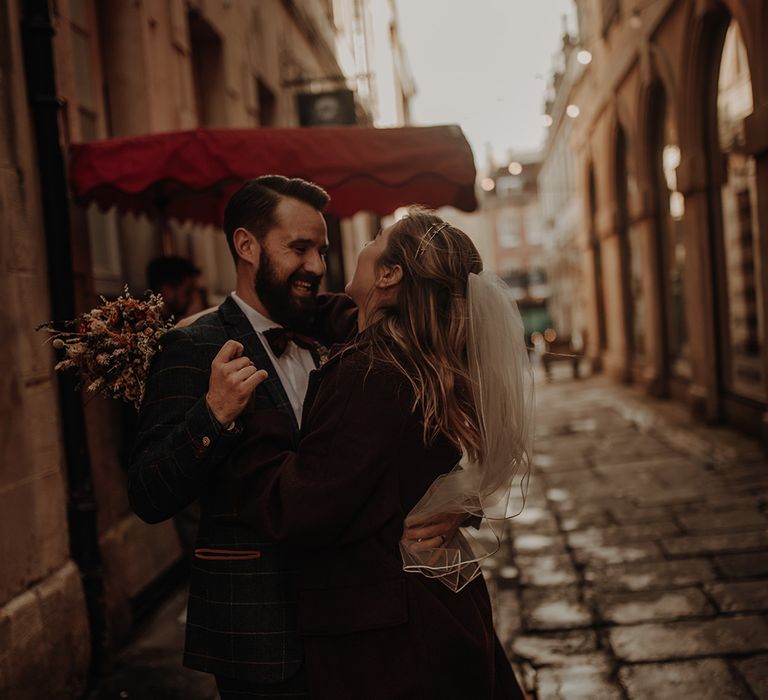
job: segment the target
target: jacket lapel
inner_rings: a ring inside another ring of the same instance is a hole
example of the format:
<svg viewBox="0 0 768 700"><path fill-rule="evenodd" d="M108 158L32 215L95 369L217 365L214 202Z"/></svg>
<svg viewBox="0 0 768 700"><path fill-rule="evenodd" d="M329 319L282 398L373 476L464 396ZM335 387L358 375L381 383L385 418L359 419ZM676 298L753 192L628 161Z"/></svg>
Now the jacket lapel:
<svg viewBox="0 0 768 700"><path fill-rule="evenodd" d="M263 388L271 398L276 408L289 414L291 418L294 432L298 433L299 427L294 412L284 388L279 379L276 371L260 339L247 318L232 297L228 297L220 306L218 311L231 338L243 344L246 354L258 368L267 370L268 378L258 387L257 391Z"/></svg>

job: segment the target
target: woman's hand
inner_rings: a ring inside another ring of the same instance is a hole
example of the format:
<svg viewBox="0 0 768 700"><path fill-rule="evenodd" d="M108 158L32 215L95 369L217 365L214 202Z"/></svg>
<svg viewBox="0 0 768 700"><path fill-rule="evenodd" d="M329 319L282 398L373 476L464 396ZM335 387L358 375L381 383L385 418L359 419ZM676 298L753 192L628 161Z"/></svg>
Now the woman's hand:
<svg viewBox="0 0 768 700"><path fill-rule="evenodd" d="M442 548L455 536L459 528L467 517L467 513L448 513L431 516L428 521L418 521L408 520L402 538L411 551L415 552L431 550Z"/></svg>
<svg viewBox="0 0 768 700"><path fill-rule="evenodd" d="M233 340L228 340L222 347L212 361L209 387L206 397L207 404L217 421L225 427L232 423L244 410L255 388L268 377L268 372L256 368L248 357L243 356L244 348L242 344Z"/></svg>

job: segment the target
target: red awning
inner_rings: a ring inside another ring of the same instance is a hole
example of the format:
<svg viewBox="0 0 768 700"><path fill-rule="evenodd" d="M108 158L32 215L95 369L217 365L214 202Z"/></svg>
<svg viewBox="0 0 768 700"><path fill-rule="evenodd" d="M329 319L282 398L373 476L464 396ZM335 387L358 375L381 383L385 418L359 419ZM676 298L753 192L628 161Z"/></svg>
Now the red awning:
<svg viewBox="0 0 768 700"><path fill-rule="evenodd" d="M226 199L245 180L269 173L308 179L324 187L332 197L328 212L344 218L362 210L384 215L412 202L433 208L448 204L468 212L477 208L474 190L476 176L472 152L459 126L386 128L352 127L223 130L207 129L146 135L75 144L71 148L70 183L77 202L86 205L96 202L103 210L114 206L121 210L220 225Z"/></svg>

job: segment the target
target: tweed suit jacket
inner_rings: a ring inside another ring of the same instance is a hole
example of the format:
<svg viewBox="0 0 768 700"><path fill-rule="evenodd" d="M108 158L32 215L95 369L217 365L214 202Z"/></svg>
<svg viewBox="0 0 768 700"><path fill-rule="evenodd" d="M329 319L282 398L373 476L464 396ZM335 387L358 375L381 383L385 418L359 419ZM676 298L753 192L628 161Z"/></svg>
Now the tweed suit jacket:
<svg viewBox="0 0 768 700"><path fill-rule="evenodd" d="M153 363L140 413L138 431L128 471L128 494L133 511L148 523L169 519L199 497L202 516L192 564L184 659L185 666L206 672L261 683L281 682L295 674L302 664L303 650L297 631L295 599L291 584L296 562L289 546L257 536L250 527L234 520L237 485L227 479L225 466L245 445L241 429L234 433L224 431L209 411L205 400L213 358L228 338L241 342L256 367L267 370L269 376L255 391L238 425L242 425L244 416L252 416L248 424L256 426L249 439L278 454L298 445L299 427L287 396L259 338L235 301L229 297L217 310L202 317L189 326L170 331L162 339L162 350ZM349 299L329 296L321 303L323 321L312 332L320 341L328 343L337 338L324 335L330 327L340 336L346 334L352 322Z"/></svg>

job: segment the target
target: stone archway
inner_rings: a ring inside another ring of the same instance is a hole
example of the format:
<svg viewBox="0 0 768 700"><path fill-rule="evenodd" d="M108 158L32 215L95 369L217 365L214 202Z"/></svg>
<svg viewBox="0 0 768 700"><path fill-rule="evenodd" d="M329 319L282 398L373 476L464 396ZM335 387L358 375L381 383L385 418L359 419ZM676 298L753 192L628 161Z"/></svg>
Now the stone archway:
<svg viewBox="0 0 768 700"><path fill-rule="evenodd" d="M682 74L688 76L681 103L681 145L680 190L685 197L685 234L688 256L686 294L703 302L691 308L691 361L694 379L690 388L695 407L709 420L725 418L756 433L762 429L768 394L768 332L765 321L768 250L766 222L768 199L761 192L768 184L768 138L747 135L758 108L766 109L765 70L756 53L762 50L755 37L766 20L765 11L756 5L726 0L692 4L690 40ZM759 81L752 80L756 68Z"/></svg>

